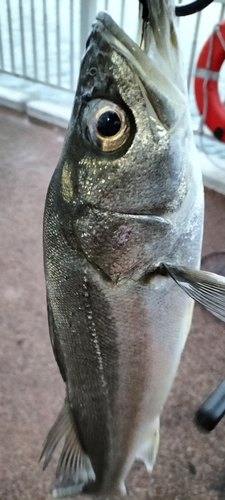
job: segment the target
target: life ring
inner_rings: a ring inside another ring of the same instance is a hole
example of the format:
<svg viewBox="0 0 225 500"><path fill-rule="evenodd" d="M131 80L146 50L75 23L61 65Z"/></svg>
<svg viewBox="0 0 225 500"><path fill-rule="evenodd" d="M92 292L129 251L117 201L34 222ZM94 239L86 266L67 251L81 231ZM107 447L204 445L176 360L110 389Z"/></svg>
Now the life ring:
<svg viewBox="0 0 225 500"><path fill-rule="evenodd" d="M219 71L223 62L225 59L225 21L221 21L215 28L212 34L203 47L198 59L194 83L196 100L200 114L203 116L203 121L213 133L216 138L225 143L225 107L220 98L218 88Z"/></svg>

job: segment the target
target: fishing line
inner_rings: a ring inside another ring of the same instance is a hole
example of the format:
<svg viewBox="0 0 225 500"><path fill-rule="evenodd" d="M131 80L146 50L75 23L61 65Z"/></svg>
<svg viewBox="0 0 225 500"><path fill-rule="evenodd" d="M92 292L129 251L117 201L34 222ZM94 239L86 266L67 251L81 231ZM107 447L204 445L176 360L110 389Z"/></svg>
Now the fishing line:
<svg viewBox="0 0 225 500"><path fill-rule="evenodd" d="M201 11L213 2L213 0L195 0L195 1L189 4L175 7L175 13L178 17L191 15Z"/></svg>

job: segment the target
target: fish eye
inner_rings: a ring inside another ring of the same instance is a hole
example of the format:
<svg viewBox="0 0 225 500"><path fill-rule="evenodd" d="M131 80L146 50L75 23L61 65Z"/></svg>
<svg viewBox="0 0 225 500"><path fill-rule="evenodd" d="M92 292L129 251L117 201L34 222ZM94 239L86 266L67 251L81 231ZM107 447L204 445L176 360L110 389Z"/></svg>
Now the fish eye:
<svg viewBox="0 0 225 500"><path fill-rule="evenodd" d="M126 112L118 105L110 101L99 99L94 99L88 103L84 113L84 123L86 134L85 134L88 141L103 152L114 152L121 148L127 140L130 134L130 121Z"/></svg>
<svg viewBox="0 0 225 500"><path fill-rule="evenodd" d="M119 115L113 110L107 110L100 115L97 122L97 130L100 135L106 137L111 137L116 135L119 131L121 127L121 121Z"/></svg>

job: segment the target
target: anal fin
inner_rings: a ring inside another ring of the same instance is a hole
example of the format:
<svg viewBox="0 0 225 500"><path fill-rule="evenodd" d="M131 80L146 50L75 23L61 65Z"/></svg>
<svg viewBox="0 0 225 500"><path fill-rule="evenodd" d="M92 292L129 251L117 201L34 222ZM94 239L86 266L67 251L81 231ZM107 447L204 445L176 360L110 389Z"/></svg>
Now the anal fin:
<svg viewBox="0 0 225 500"><path fill-rule="evenodd" d="M142 461L145 465L148 472L152 472L155 462L158 450L159 444L159 440L160 436L159 431L159 419L156 419L156 421L153 429L149 436L147 438L145 442L138 451L136 458Z"/></svg>
<svg viewBox="0 0 225 500"><path fill-rule="evenodd" d="M59 497L72 495L80 493L83 489L84 486L91 482L95 481L95 474L89 458L87 454L83 450L77 435L74 423L70 411L70 407L66 402L57 419L47 436L40 459L44 458L43 471L47 466L60 440L64 437L65 439L63 448L59 460L56 473L56 487L52 490L53 497Z"/></svg>

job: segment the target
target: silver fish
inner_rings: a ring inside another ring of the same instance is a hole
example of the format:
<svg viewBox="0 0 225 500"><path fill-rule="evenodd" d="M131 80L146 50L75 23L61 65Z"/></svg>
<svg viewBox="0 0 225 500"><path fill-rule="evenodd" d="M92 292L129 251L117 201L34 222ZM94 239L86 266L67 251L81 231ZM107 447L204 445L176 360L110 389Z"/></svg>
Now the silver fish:
<svg viewBox="0 0 225 500"><path fill-rule="evenodd" d="M158 450L160 415L175 376L192 319L193 300L179 288L173 279L179 266L199 270L202 239L203 209L203 194L201 174L197 160L188 108L186 86L180 55L173 0L152 0L145 3L149 13L144 21L144 31L140 30L140 46L130 39L105 11L98 14L87 42L86 52L82 62L74 106L61 157L52 178L47 195L44 219L44 254L50 336L54 353L66 388L65 404L47 437L42 454L46 468L61 437L65 439L56 474L55 497L85 492L111 495L116 492L126 493L125 479L135 459L142 460L151 472Z"/></svg>

